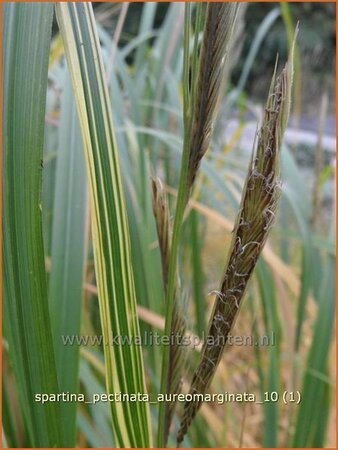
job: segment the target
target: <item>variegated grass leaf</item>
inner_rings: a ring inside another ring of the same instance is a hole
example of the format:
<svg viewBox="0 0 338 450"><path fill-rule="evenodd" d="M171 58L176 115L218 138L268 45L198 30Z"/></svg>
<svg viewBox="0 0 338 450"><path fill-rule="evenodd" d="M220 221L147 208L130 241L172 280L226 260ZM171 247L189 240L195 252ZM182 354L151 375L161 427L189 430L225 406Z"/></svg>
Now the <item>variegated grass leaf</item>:
<svg viewBox="0 0 338 450"><path fill-rule="evenodd" d="M111 345L113 336L118 335L136 337L140 335L139 324L136 311L136 295L133 269L131 261L130 234L118 152L100 46L92 5L88 3L57 3L56 8L57 18L64 44L67 61L71 76L83 139L91 206L91 224L96 278L97 282L102 332L105 341L104 350L106 373L106 384L108 393L122 392L130 394L146 392L143 358L140 345ZM142 402L111 402L110 405L116 446L147 448L152 446L152 439L149 404Z"/></svg>
<svg viewBox="0 0 338 450"><path fill-rule="evenodd" d="M225 273L214 306L210 321L206 340L203 347L200 363L194 373L190 389L190 394L204 394L213 378L225 347L226 339L229 334L237 316L247 285L267 238L274 219L280 193L279 166L281 144L284 131L288 120L293 72L293 51L292 49L288 62L278 78L276 78L276 69L273 75L263 120L259 133L256 154L250 163L242 198L241 205L234 230L233 238ZM199 399L186 402L180 428L177 437L178 445L182 440L203 401Z"/></svg>

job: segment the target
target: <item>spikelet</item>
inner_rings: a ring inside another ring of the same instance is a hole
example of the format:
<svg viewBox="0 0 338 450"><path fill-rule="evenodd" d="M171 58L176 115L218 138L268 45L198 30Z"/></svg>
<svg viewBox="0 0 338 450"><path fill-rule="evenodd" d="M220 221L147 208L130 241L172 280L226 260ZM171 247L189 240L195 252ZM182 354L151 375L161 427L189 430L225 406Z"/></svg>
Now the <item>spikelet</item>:
<svg viewBox="0 0 338 450"><path fill-rule="evenodd" d="M233 238L225 273L215 302L208 329L207 337L202 351L200 363L195 371L190 388L190 394L204 394L212 380L224 350L226 339L236 319L247 285L267 238L274 219L280 192L279 170L280 150L284 131L287 124L290 106L290 98L293 70L293 48L289 59L280 76L276 79L276 68L273 76L266 106L262 125L257 137L258 138L256 154L251 160L242 197L241 205L234 230ZM183 439L202 402L198 401L185 402L183 417L177 437L178 446Z"/></svg>
<svg viewBox="0 0 338 450"><path fill-rule="evenodd" d="M158 238L161 258L163 280L165 289L166 289L168 280L169 263L170 259L171 235L172 232L171 227L168 200L162 184L159 178L152 178L152 187L153 211L155 219Z"/></svg>

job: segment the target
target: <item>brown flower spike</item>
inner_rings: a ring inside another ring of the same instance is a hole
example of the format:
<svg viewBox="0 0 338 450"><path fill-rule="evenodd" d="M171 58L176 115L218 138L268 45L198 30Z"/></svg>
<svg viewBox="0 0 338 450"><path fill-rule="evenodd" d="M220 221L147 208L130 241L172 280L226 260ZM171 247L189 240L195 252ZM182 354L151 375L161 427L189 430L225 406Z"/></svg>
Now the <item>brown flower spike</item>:
<svg viewBox="0 0 338 450"><path fill-rule="evenodd" d="M288 61L280 76L276 79L276 68L273 76L266 106L262 125L257 137L257 148L255 156L251 161L242 197L241 204L234 231L225 273L214 306L210 321L206 340L202 352L200 362L193 376L190 392L193 396L193 400L185 403L183 416L177 438L178 445L182 442L185 435L202 402L198 397L194 401L194 394L204 394L211 383L224 350L226 339L236 319L247 285L267 238L274 219L280 192L279 169L280 152L283 134L287 124L290 106L290 100L293 72L293 47Z"/></svg>
<svg viewBox="0 0 338 450"><path fill-rule="evenodd" d="M201 161L203 157L208 149L221 92L225 63L228 56L228 49L231 41L231 37L239 5L235 3L222 3L207 3L206 19L201 50L197 83L195 95L196 100L191 125L191 134L189 160L187 185L190 190L192 189Z"/></svg>

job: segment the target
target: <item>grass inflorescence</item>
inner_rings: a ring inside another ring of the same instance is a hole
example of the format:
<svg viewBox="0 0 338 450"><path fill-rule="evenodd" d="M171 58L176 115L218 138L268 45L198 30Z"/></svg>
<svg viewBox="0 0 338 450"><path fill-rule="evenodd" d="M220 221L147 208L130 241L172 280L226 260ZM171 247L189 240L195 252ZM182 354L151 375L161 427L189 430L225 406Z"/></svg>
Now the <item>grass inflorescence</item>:
<svg viewBox="0 0 338 450"><path fill-rule="evenodd" d="M225 347L226 337L231 331L240 308L247 285L267 238L275 216L280 192L280 153L283 134L288 120L293 72L293 51L280 76L276 78L276 70L273 76L266 106L262 125L258 134L257 150L253 159L250 163L237 219L229 252L229 257L224 276L219 289L209 324L206 341L203 348L200 362L194 373L190 389L190 394L203 394L212 380ZM181 443L202 401L191 401L186 403L180 429L177 436L177 443Z"/></svg>

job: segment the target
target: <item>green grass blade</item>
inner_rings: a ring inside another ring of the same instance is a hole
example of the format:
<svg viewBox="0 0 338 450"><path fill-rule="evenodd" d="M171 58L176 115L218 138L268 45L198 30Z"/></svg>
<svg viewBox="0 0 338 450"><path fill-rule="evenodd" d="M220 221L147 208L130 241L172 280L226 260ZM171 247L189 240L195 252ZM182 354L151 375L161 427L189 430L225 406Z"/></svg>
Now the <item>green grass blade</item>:
<svg viewBox="0 0 338 450"><path fill-rule="evenodd" d="M111 342L113 335L130 336L134 338L139 335L139 325L136 313L136 299L131 261L129 232L117 150L115 142L110 106L97 33L91 4L59 3L56 7L58 20L65 47L65 51L72 78L84 144L91 204L93 244L96 276L97 280L102 330L105 342L104 348L106 364L106 380L108 393L145 393L145 381L141 347L134 344L121 346L106 345ZM151 447L151 440L149 406L144 402L111 402L111 408L116 445L123 447Z"/></svg>
<svg viewBox="0 0 338 450"><path fill-rule="evenodd" d="M142 13L140 21L140 25L138 35L142 35L148 33L152 31L154 21L157 7L157 2L151 2L149 3L143 3ZM135 57L135 61L134 65L136 73L139 73L144 67L144 63L148 46L148 42L144 41L141 45L138 46Z"/></svg>
<svg viewBox="0 0 338 450"><path fill-rule="evenodd" d="M295 341L295 351L298 352L300 347L302 335L302 329L304 321L306 317L306 307L307 303L308 295L310 291L310 286L312 275L313 277L311 259L312 243L310 238L304 238L304 242L302 250L301 277L301 286L300 293L298 301L297 316L296 332Z"/></svg>
<svg viewBox="0 0 338 450"><path fill-rule="evenodd" d="M326 426L328 404L327 399L327 390L326 381L321 376L325 377L327 373L328 355L328 350L331 344L334 325L335 311L335 262L333 256L328 256L327 259L326 273L323 280L317 318L314 330L314 334L308 358L306 371L304 376L302 389L301 390L302 400L299 406L299 411L296 424L293 446L298 447L310 448L315 447L319 448L325 445L324 441L318 442L326 434L322 431Z"/></svg>
<svg viewBox="0 0 338 450"><path fill-rule="evenodd" d="M52 233L53 213L53 209L55 193L55 184L56 160L58 144L58 128L57 123L49 123L46 119L45 128L44 146L43 157L43 174L42 187L43 227L43 235L45 256L50 257L51 253ZM46 118L52 118L55 111L58 100L55 91L47 90L46 113ZM49 72L49 79L51 75L51 72Z"/></svg>
<svg viewBox="0 0 338 450"><path fill-rule="evenodd" d="M191 253L192 277L194 300L196 315L196 329L199 336L201 337L206 327L205 313L204 278L202 256L202 248L203 242L201 239L201 227L199 223L199 214L194 210L192 210L189 216L191 247Z"/></svg>
<svg viewBox="0 0 338 450"><path fill-rule="evenodd" d="M62 336L71 335L76 335L80 333L81 309L86 258L85 232L86 226L86 188L85 169L80 131L69 76L65 74L64 88L62 100L59 134L59 146L56 169L56 178L53 223L52 248L51 256L52 266L49 283L49 296L50 314L53 319L52 327L59 384L61 392L78 392L78 380L79 346L63 346ZM62 416L64 441L67 447L74 447L76 435L76 411L77 405L74 401L60 404Z"/></svg>
<svg viewBox="0 0 338 450"><path fill-rule="evenodd" d="M326 444L326 440L328 421L330 413L331 401L333 391L328 383L321 382L319 387L318 396L317 398L320 402L320 414L318 414L317 422L315 428L315 432L313 436L312 443L313 448L323 448Z"/></svg>
<svg viewBox="0 0 338 450"><path fill-rule="evenodd" d="M43 149L44 118L46 97L48 61L53 11L52 4L17 4L11 3L4 6L4 50L3 107L4 111L3 126L3 224L4 243L3 248L4 272L4 326L9 345L9 352L19 392L19 396L28 433L29 444L34 447L45 447L64 446L61 436L57 403L35 403L35 393L57 393L58 389L48 308L42 232L41 201L41 164Z"/></svg>
<svg viewBox="0 0 338 450"><path fill-rule="evenodd" d="M257 270L257 275L262 305L263 312L265 320L266 334L269 335L273 332L277 343L281 341L281 325L279 319L279 315L277 307L276 290L272 275L265 262L261 260L258 265ZM267 401L263 403L264 415L263 446L273 448L277 447L279 409L278 402ZM265 350L268 354L268 370L265 376L265 386L262 386L261 392L280 392L281 383L280 378L280 349L278 345L271 345ZM264 401L264 397L260 400Z"/></svg>

